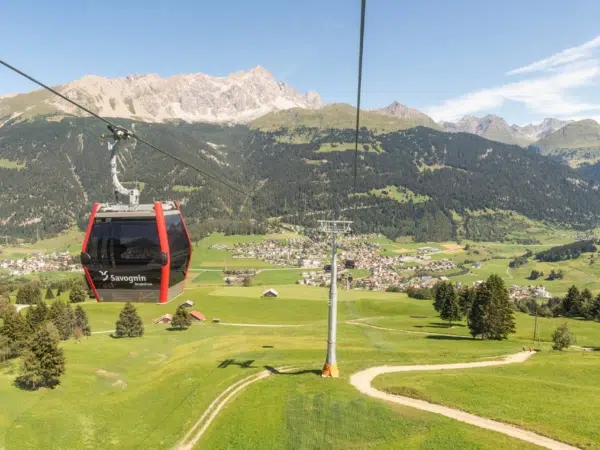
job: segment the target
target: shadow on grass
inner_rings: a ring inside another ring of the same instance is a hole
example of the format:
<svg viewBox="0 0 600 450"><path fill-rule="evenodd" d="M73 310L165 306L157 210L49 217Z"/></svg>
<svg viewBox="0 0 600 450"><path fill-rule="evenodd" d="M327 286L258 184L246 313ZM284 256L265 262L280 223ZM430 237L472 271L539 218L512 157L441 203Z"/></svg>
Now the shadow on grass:
<svg viewBox="0 0 600 450"><path fill-rule="evenodd" d="M170 327L165 329L168 331L186 331L189 327L184 328L176 327Z"/></svg>
<svg viewBox="0 0 600 450"><path fill-rule="evenodd" d="M240 367L245 369L248 368L256 368L256 366L252 366L252 364L256 360L237 361L233 359L227 359L223 361L216 367L221 368L226 368L232 365L236 365Z"/></svg>
<svg viewBox="0 0 600 450"><path fill-rule="evenodd" d="M430 322L429 325L430 327L439 328L446 328L446 329L458 327L464 327L467 325L462 324L452 323L451 327L448 322Z"/></svg>
<svg viewBox="0 0 600 450"><path fill-rule="evenodd" d="M460 340L462 341L467 340L471 340L473 341L477 339L475 339L469 336L459 336L439 335L429 335L428 334L427 339L438 340Z"/></svg>
<svg viewBox="0 0 600 450"><path fill-rule="evenodd" d="M33 391L53 389L60 384L60 381L56 380L47 381L44 385L33 386L29 383L25 382L18 377L13 382L14 386L22 390L27 391Z"/></svg>
<svg viewBox="0 0 600 450"><path fill-rule="evenodd" d="M263 345L262 348L269 349L271 349L275 347L272 345Z"/></svg>
<svg viewBox="0 0 600 450"><path fill-rule="evenodd" d="M275 368L271 366L265 364L264 368L273 374L282 375L298 375L311 374L321 376L322 372L321 370L315 369L307 369L295 371L285 372L281 372L279 371Z"/></svg>

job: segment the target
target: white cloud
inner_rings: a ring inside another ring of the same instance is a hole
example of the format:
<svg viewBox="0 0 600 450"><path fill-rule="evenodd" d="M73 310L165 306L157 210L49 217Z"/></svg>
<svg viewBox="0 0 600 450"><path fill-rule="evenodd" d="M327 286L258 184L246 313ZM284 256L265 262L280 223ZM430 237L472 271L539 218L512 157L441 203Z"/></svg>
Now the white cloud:
<svg viewBox="0 0 600 450"><path fill-rule="evenodd" d="M599 36L579 46L569 48L544 59L537 61L533 63L507 72L507 75L511 75L535 72L552 69L559 66L572 63L584 59L588 58L593 55L595 49L600 47L600 36Z"/></svg>
<svg viewBox="0 0 600 450"><path fill-rule="evenodd" d="M600 104L582 102L569 96L569 90L589 85L600 77L600 59L594 56L594 50L600 47L600 35L580 46L567 49L550 57L511 71L506 75L521 74L530 74L541 71L545 72L521 81L475 91L445 101L441 104L427 108L425 112L438 121L455 121L466 115L484 112L499 108L507 101L520 103L537 115L560 117L569 117L588 112L600 113Z"/></svg>

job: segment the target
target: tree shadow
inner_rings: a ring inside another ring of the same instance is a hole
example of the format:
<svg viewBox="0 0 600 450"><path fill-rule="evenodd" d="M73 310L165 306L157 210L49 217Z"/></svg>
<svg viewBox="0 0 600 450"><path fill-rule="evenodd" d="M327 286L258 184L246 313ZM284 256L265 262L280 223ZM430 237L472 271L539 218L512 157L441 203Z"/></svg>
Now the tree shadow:
<svg viewBox="0 0 600 450"><path fill-rule="evenodd" d="M451 325L447 322L431 322L430 321L429 326L435 328L443 328L460 327L464 327L467 326L463 324L453 323Z"/></svg>
<svg viewBox="0 0 600 450"><path fill-rule="evenodd" d="M184 328L176 327L170 327L165 329L168 331L176 331L174 332L181 331L186 331L189 327Z"/></svg>
<svg viewBox="0 0 600 450"><path fill-rule="evenodd" d="M271 349L275 347L272 345L263 345L262 348L269 349Z"/></svg>
<svg viewBox="0 0 600 450"><path fill-rule="evenodd" d="M469 340L475 340L474 338L466 336L461 337L461 336L432 335L428 335L426 339L439 340L458 340L462 341Z"/></svg>
<svg viewBox="0 0 600 450"><path fill-rule="evenodd" d="M428 317L426 316L413 315L409 316L410 318L425 319Z"/></svg>
<svg viewBox="0 0 600 450"><path fill-rule="evenodd" d="M221 368L226 368L232 365L235 365L245 369L250 368L256 368L256 366L252 366L252 364L256 360L237 361L234 359L227 359L223 361L216 367Z"/></svg>
<svg viewBox="0 0 600 450"><path fill-rule="evenodd" d="M58 381L46 383L46 384L34 387L20 379L18 376L13 383L14 386L24 391L28 391L33 392L40 390L53 389L61 383Z"/></svg>
<svg viewBox="0 0 600 450"><path fill-rule="evenodd" d="M315 369L306 369L295 371L285 372L281 372L279 371L275 368L271 366L265 364L264 368L273 374L282 375L297 375L312 374L316 375L321 376L322 372L321 370Z"/></svg>

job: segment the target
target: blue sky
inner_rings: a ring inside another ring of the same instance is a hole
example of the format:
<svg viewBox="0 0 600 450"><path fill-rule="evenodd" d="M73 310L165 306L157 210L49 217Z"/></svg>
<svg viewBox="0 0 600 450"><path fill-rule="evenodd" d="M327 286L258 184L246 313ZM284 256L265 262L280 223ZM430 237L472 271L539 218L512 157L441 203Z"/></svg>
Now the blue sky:
<svg viewBox="0 0 600 450"><path fill-rule="evenodd" d="M2 46L0 57L51 84L63 83L89 73L112 77L138 73L157 73L162 76L191 72L223 75L261 65L299 90L317 90L326 102L355 102L360 0L218 0L122 1L64 0L57 2L18 0L2 6ZM600 1L592 0L561 1L557 0L506 0L494 3L466 0L456 2L444 1L368 0L365 44L363 104L367 109L383 106L395 100L428 113L438 120L453 120L468 114L499 113L511 123L523 124L550 116L567 118L600 117L600 38ZM0 95L31 90L32 84L0 67Z"/></svg>

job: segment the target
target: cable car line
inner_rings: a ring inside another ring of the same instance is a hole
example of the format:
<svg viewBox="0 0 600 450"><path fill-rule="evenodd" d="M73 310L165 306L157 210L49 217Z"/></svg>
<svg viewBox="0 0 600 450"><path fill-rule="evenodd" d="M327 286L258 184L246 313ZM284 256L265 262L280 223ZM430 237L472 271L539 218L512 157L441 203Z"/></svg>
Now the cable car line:
<svg viewBox="0 0 600 450"><path fill-rule="evenodd" d="M154 145L139 137L137 134L106 119L83 106L38 80L6 62L0 59L0 64L15 72L54 94L73 105L105 123L113 133L117 130L122 131L126 137L131 137L153 149L177 161L182 164L187 166L208 177L228 187L234 191L243 195L246 197L253 198L251 195L223 180L202 170L194 165Z"/></svg>
<svg viewBox="0 0 600 450"><path fill-rule="evenodd" d="M356 127L355 125L355 143L354 166L354 174L353 193L356 194L357 182L357 170L358 148L360 117L361 90L362 82L363 51L364 45L365 12L366 8L366 0L362 0L361 9L360 27L359 50L358 73L357 100Z"/></svg>

